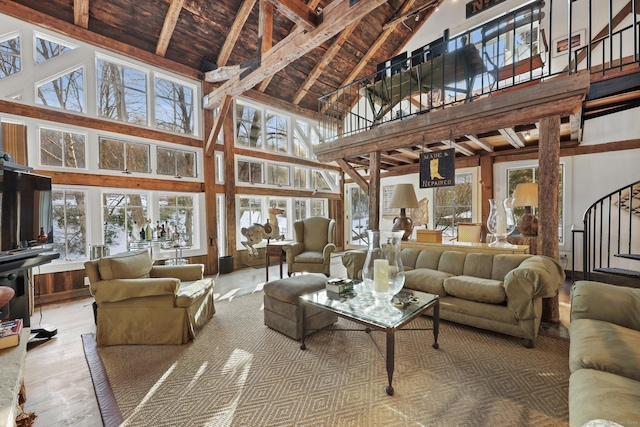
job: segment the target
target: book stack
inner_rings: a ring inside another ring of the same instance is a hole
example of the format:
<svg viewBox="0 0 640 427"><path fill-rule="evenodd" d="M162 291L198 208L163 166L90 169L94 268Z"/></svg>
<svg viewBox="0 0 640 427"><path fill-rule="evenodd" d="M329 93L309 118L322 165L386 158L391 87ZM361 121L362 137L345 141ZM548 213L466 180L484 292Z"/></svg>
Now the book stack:
<svg viewBox="0 0 640 427"><path fill-rule="evenodd" d="M0 323L0 349L10 348L19 344L19 338L22 331L23 324L23 320L20 318Z"/></svg>
<svg viewBox="0 0 640 427"><path fill-rule="evenodd" d="M331 279L326 282L326 290L328 294L341 295L351 293L354 285L352 280L347 279L343 278L334 278L336 279Z"/></svg>

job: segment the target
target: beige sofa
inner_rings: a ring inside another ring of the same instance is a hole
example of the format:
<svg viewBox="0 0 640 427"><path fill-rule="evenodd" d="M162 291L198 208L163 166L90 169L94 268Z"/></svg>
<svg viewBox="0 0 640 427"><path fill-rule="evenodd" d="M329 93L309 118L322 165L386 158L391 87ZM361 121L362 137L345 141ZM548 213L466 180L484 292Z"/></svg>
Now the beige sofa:
<svg viewBox="0 0 640 427"><path fill-rule="evenodd" d="M528 255L471 253L403 248L400 253L405 270L405 288L436 294L440 296L440 318L521 338L524 345L530 347L535 344L542 315L542 298L555 296L565 277L564 271L557 261L549 257ZM360 279L367 252L356 250L345 252L342 259L349 278Z"/></svg>
<svg viewBox="0 0 640 427"><path fill-rule="evenodd" d="M148 252L144 250L124 253L85 262L85 269L97 306L96 341L99 346L126 344L183 344L194 338L197 331L203 327L215 312L213 290L214 280L203 277L204 266L200 264L176 266L154 266Z"/></svg>
<svg viewBox="0 0 640 427"><path fill-rule="evenodd" d="M640 289L612 285L590 281L579 281L574 284L571 294L570 348L569 366L571 371L569 393L570 426L625 426L640 425Z"/></svg>

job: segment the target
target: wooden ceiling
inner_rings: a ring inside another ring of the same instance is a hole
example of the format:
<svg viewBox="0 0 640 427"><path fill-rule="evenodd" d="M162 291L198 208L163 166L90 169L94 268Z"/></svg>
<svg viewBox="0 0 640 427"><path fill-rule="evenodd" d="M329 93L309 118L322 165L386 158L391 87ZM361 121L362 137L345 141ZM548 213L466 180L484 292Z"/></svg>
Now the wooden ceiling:
<svg viewBox="0 0 640 427"><path fill-rule="evenodd" d="M264 54L271 44L274 48L297 28L299 32L309 31L322 23L324 9L330 5L329 10L341 2L349 6L349 0L104 0L1 0L0 5L16 3L66 23L87 29L93 33L158 56L198 71L209 71L212 67L202 68L204 60L218 67L231 67L255 63L259 50ZM312 112L318 111L317 98L359 78L374 72L376 64L393 56L425 22L430 12L441 0L386 0L348 27L277 72L270 78L263 79L254 88L262 93ZM269 12L273 18L268 22L260 19L261 10ZM361 7L372 0L361 0L352 7ZM272 23L272 32L267 28Z"/></svg>

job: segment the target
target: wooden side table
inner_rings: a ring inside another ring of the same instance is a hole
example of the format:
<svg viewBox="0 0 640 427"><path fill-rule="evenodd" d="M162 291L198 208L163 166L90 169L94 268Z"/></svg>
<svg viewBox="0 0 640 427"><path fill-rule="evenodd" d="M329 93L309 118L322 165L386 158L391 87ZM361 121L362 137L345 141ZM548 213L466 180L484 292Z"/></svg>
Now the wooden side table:
<svg viewBox="0 0 640 427"><path fill-rule="evenodd" d="M269 280L269 275L270 257L279 257L280 274L280 278L283 279L283 261L285 253L282 246L288 245L294 243L291 241L276 241L274 242L268 242L266 247L265 254L266 262L265 266L266 274L266 282L270 281Z"/></svg>

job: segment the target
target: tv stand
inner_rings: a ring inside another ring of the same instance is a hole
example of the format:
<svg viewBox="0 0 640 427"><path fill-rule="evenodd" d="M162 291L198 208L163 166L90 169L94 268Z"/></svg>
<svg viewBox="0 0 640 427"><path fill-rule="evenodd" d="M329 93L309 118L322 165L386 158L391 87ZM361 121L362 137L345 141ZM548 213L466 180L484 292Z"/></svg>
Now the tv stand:
<svg viewBox="0 0 640 427"><path fill-rule="evenodd" d="M51 252L46 248L32 248L23 250L9 251L0 254L0 285L10 287L15 290L15 295L8 305L9 319L22 318L24 327L30 327L31 305L30 280L29 281L31 268L48 263L55 259L59 258L60 254L56 252Z"/></svg>

